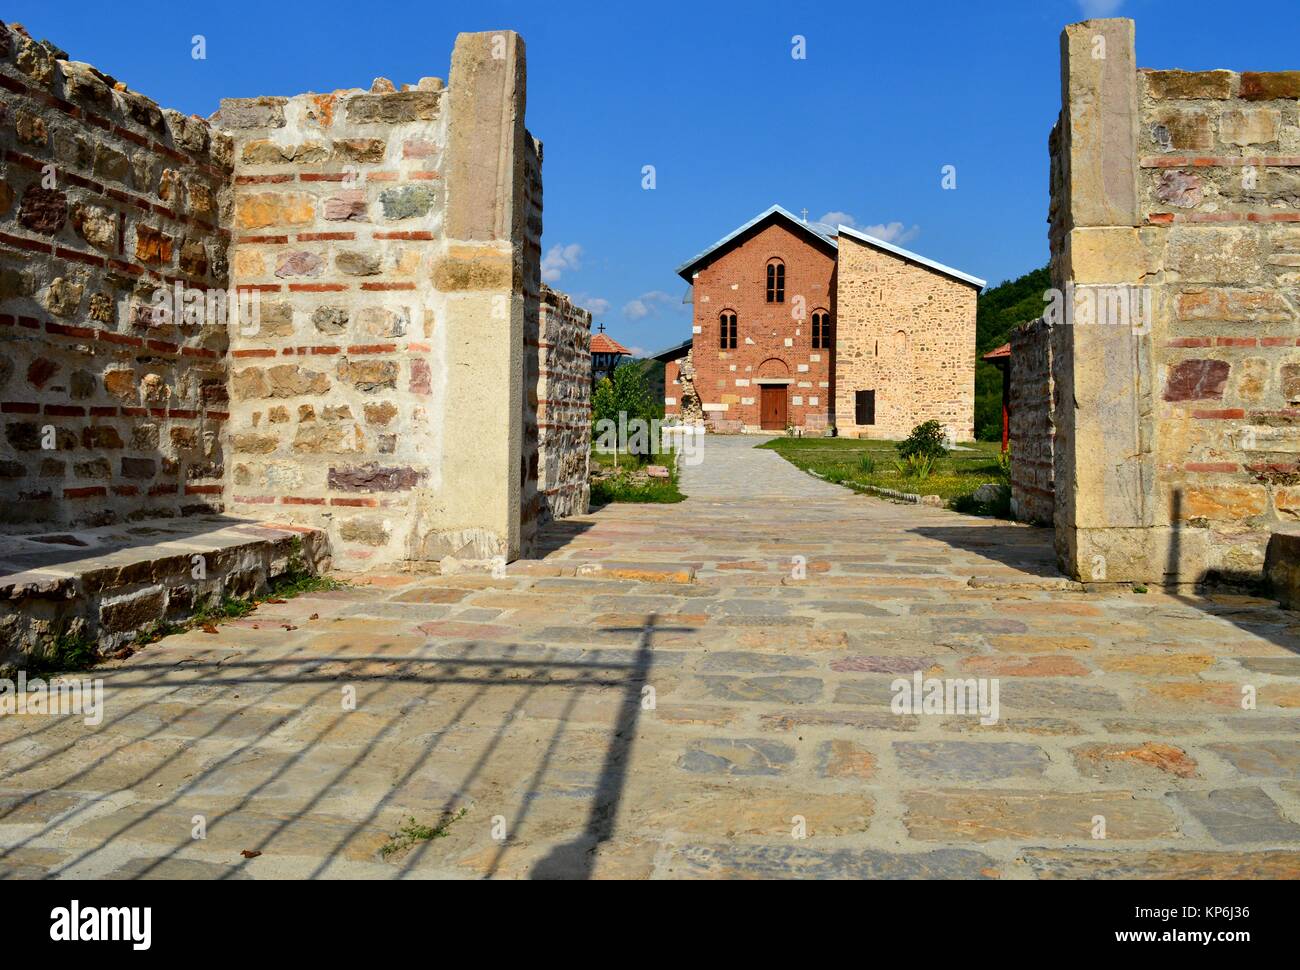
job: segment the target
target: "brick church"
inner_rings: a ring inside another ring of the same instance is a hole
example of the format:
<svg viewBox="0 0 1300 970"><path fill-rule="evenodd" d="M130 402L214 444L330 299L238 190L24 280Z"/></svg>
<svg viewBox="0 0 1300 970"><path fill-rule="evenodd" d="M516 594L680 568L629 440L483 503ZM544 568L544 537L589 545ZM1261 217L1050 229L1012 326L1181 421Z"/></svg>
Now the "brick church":
<svg viewBox="0 0 1300 970"><path fill-rule="evenodd" d="M976 296L986 282L849 227L808 222L775 205L683 264L677 271L690 285L694 313L692 339L658 355L665 363L665 412L719 433L784 432L791 427L806 435L820 435L830 427L847 437L901 438L920 422L937 419L957 441L973 438Z"/></svg>

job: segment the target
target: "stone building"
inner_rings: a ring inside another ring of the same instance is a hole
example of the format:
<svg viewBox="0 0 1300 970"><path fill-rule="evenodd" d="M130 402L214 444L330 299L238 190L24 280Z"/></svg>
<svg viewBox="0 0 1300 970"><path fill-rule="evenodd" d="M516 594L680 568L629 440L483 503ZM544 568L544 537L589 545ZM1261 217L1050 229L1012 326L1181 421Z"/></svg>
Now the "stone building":
<svg viewBox="0 0 1300 970"><path fill-rule="evenodd" d="M91 546L68 532L126 525L143 537L160 521L273 522L298 530L342 568L518 557L529 552L540 520L585 510L586 439L572 430L588 420L588 315L541 284L542 146L526 129L524 41L510 31L461 34L452 53L449 83L431 77L401 87L379 78L367 90L226 100L208 121L169 110L14 24L0 26L0 413L0 535L20 537L58 530L69 546ZM169 593L128 584L120 593L166 604ZM60 587L57 611L82 608ZM30 576L15 590L55 589Z"/></svg>
<svg viewBox="0 0 1300 970"><path fill-rule="evenodd" d="M803 221L775 205L679 267L677 273L691 284L694 310L690 387L683 388L679 348L660 354L666 365L665 413L682 416L681 400L695 401L709 430L724 432L782 432L791 427L805 434L820 434L833 425L844 436L901 438L920 422L938 419L953 438L966 441L973 436L975 298L985 282L853 229Z"/></svg>

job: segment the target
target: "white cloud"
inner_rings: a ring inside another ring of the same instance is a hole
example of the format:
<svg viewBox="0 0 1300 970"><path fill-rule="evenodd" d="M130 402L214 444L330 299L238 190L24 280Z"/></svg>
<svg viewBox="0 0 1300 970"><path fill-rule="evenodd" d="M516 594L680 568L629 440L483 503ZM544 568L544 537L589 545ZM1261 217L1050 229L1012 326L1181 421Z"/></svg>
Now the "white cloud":
<svg viewBox="0 0 1300 970"><path fill-rule="evenodd" d="M647 351L643 348L638 346L628 347L629 352L629 356L637 358L643 358L647 356Z"/></svg>
<svg viewBox="0 0 1300 970"><path fill-rule="evenodd" d="M582 247L577 243L565 245L554 245L546 254L541 265L541 271L542 279L549 283L558 282L565 271L579 269L581 265Z"/></svg>
<svg viewBox="0 0 1300 970"><path fill-rule="evenodd" d="M834 226L842 224L852 227L856 227L856 220L851 214L840 211L831 211L822 215L818 221L824 223Z"/></svg>
<svg viewBox="0 0 1300 970"><path fill-rule="evenodd" d="M914 224L909 228L903 223L898 221L882 224L862 225L852 214L841 211L832 211L824 214L818 221L832 225L844 225L858 230L881 240L899 245L903 245L919 236L921 231L919 226Z"/></svg>
<svg viewBox="0 0 1300 970"><path fill-rule="evenodd" d="M919 236L921 231L919 226L914 224L909 228L905 228L903 223L896 221L886 224L878 224L861 227L857 227L861 231L884 241L900 245L909 242Z"/></svg>
<svg viewBox="0 0 1300 970"><path fill-rule="evenodd" d="M650 291L626 303L623 308L623 315L630 320L638 320L657 315L660 309L678 302L672 295L662 291Z"/></svg>
<svg viewBox="0 0 1300 970"><path fill-rule="evenodd" d="M600 317L607 314L611 306L610 301L599 297L594 297L584 294L576 294L571 297L574 303L588 310L593 316Z"/></svg>
<svg viewBox="0 0 1300 970"><path fill-rule="evenodd" d="M1123 4L1124 0L1078 0L1079 6L1086 18L1100 18L1109 17L1115 14Z"/></svg>

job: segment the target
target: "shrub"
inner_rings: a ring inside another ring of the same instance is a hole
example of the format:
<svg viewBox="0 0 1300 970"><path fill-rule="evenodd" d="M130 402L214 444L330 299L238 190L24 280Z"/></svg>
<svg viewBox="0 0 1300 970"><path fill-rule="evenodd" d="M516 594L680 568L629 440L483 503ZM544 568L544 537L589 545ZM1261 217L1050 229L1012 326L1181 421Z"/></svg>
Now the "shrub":
<svg viewBox="0 0 1300 970"><path fill-rule="evenodd" d="M945 437L942 425L937 420L929 420L914 427L908 438L896 445L900 457L906 460L918 455L926 458L937 459L946 455Z"/></svg>
<svg viewBox="0 0 1300 970"><path fill-rule="evenodd" d="M858 464L859 470L866 475L873 475L876 471L876 462L873 456L869 453L865 453L860 456Z"/></svg>
<svg viewBox="0 0 1300 970"><path fill-rule="evenodd" d="M1011 475L1011 453L1009 445L1006 451L999 452L997 459L997 464L1000 475L1007 481L1010 481Z"/></svg>
<svg viewBox="0 0 1300 970"><path fill-rule="evenodd" d="M896 469L902 477L915 479L919 481L929 478L934 470L936 461L935 457L918 454L911 454L895 464Z"/></svg>

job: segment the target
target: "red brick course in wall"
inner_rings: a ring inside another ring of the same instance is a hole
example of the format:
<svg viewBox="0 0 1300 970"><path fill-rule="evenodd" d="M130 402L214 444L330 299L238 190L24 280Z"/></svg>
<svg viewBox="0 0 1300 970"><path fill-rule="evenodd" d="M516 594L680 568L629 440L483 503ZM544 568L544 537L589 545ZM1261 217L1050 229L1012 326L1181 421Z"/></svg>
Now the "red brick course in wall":
<svg viewBox="0 0 1300 970"><path fill-rule="evenodd" d="M231 166L230 143L200 119L162 108L125 85L30 38L17 24L0 29L0 347L0 530L92 526L222 510L223 433L228 414L225 322L151 313L154 292L225 290L227 284L226 251L230 235L221 225Z"/></svg>
<svg viewBox="0 0 1300 970"><path fill-rule="evenodd" d="M707 426L711 431L735 432L760 430L761 383L774 381L786 394L787 424L817 434L833 420L833 349L812 349L812 316L815 311L829 312L834 328L835 248L829 242L819 243L777 221L767 220L741 236L696 269L693 284L695 385L704 407ZM774 257L785 263L785 302L767 303L766 266ZM736 349L720 348L720 318L723 313L738 315ZM679 369L672 363L666 371L666 397L677 397L681 388L673 383ZM677 403L666 407L667 414L677 413Z"/></svg>

